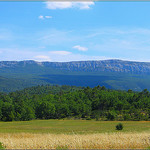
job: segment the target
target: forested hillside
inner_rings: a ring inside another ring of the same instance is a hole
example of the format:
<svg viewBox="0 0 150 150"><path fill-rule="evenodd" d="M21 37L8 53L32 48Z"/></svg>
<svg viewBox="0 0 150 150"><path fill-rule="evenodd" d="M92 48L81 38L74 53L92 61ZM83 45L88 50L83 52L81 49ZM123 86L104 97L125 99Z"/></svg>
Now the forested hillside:
<svg viewBox="0 0 150 150"><path fill-rule="evenodd" d="M49 84L54 85L63 85L78 86L87 87L85 86L94 87L100 85L110 89L125 90L131 89L135 91L141 91L146 88L146 89L150 90L150 63L142 62L137 62L117 60L109 60L89 61L85 61L63 62L38 62L30 60L28 61L0 61L0 92L7 92L7 93L26 88L39 85L45 85Z"/></svg>
<svg viewBox="0 0 150 150"><path fill-rule="evenodd" d="M150 120L150 92L146 89L141 92L134 92L131 90L126 91L110 90L107 89L103 86L97 86L93 88L88 87L84 88L71 86L50 86L39 86L25 89L21 91L12 92L8 94L4 93L0 93L0 120L5 121L21 120L44 119L76 118L80 118L90 120L88 119L105 120Z"/></svg>

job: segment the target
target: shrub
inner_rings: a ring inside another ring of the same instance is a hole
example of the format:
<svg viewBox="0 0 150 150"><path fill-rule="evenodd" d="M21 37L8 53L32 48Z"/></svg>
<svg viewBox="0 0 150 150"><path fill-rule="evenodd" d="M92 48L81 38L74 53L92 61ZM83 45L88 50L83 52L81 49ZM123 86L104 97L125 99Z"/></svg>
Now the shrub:
<svg viewBox="0 0 150 150"><path fill-rule="evenodd" d="M99 116L97 114L95 118L97 122L98 120L99 122Z"/></svg>
<svg viewBox="0 0 150 150"><path fill-rule="evenodd" d="M116 126L116 130L122 130L123 128L123 124L122 123L118 123Z"/></svg>
<svg viewBox="0 0 150 150"><path fill-rule="evenodd" d="M86 120L93 120L89 117L87 117Z"/></svg>
<svg viewBox="0 0 150 150"><path fill-rule="evenodd" d="M68 147L66 146L60 146L56 147L56 150L68 150Z"/></svg>
<svg viewBox="0 0 150 150"><path fill-rule="evenodd" d="M5 150L4 144L0 142L0 150Z"/></svg>
<svg viewBox="0 0 150 150"><path fill-rule="evenodd" d="M111 120L111 121L115 119L116 117L116 112L114 111L109 111L107 115L107 120Z"/></svg>

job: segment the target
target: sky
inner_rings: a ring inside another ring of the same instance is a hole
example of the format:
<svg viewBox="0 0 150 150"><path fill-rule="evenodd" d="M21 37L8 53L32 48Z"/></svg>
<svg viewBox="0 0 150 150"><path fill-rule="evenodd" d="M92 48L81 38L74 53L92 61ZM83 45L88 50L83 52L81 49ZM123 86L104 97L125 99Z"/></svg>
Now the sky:
<svg viewBox="0 0 150 150"><path fill-rule="evenodd" d="M69 1L59 2L32 2L0 2L0 61L16 61L27 60L44 61L61 62L76 61L95 60L118 59L136 61L150 62L150 2L107 2L97 1L84 2L79 1L73 2Z"/></svg>

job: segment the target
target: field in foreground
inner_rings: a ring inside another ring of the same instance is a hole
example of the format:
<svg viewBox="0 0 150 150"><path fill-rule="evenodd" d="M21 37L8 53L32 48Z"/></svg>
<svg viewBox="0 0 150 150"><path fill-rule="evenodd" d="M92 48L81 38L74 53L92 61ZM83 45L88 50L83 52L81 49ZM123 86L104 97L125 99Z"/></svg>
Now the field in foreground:
<svg viewBox="0 0 150 150"><path fill-rule="evenodd" d="M115 125L119 122L115 121L100 121L88 120L90 121L82 120L34 120L36 121L12 122L0 122L0 141L5 145L7 149L36 149L40 148L45 149L59 149L63 148L67 149L80 149L87 148L91 149L118 148L150 148L150 122L146 121L123 121L124 129L120 131L115 130Z"/></svg>
<svg viewBox="0 0 150 150"><path fill-rule="evenodd" d="M0 134L0 141L5 145L7 149L62 149L87 149L105 149L112 148L110 149L116 148L120 149L131 148L149 148L150 146L150 134L148 133L113 133L109 134L105 133L92 134L82 135L76 134L72 135L62 134L39 134L21 133L13 134L6 133L4 134Z"/></svg>

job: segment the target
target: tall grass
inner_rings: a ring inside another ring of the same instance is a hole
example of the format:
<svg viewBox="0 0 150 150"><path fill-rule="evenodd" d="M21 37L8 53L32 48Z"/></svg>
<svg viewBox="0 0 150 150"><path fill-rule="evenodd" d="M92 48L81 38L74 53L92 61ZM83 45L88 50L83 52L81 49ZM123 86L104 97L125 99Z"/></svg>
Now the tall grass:
<svg viewBox="0 0 150 150"><path fill-rule="evenodd" d="M80 134L74 134L70 135L66 134L50 134L42 133L44 134L24 133L0 133L0 141L5 145L7 149L59 149L63 148L67 149L111 149L115 148L113 149L139 148L141 149L150 147L150 134L145 132L141 133L127 133L120 132L116 133L107 133L87 134L86 135Z"/></svg>
<svg viewBox="0 0 150 150"><path fill-rule="evenodd" d="M150 147L150 121L123 121L124 129L121 131L116 131L115 126L120 122L114 121L96 121L92 120L88 121L84 120L34 120L32 121L27 121L5 122L0 122L0 140L7 149L125 149L132 148L137 149L135 148L141 149Z"/></svg>

